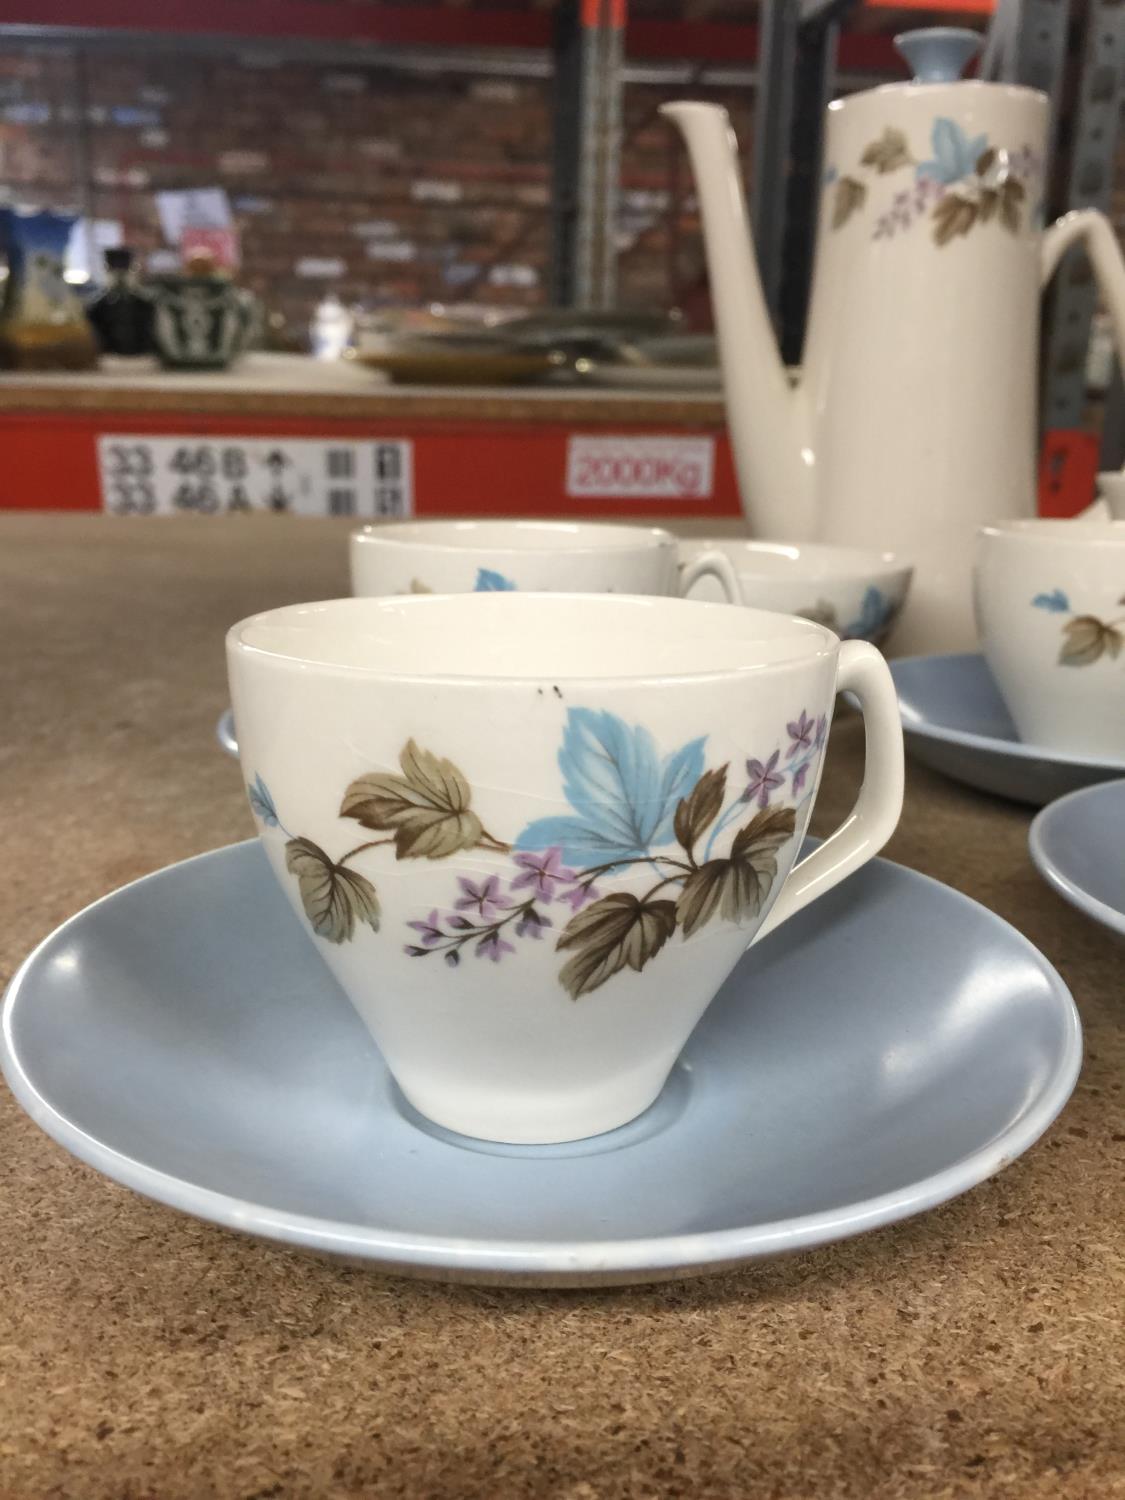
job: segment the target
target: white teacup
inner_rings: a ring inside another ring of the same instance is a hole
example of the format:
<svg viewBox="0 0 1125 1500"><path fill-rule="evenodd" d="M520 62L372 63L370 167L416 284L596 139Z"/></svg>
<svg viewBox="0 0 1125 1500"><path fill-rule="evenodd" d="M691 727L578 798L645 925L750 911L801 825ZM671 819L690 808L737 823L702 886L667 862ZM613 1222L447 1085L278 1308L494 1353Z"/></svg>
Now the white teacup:
<svg viewBox="0 0 1125 1500"><path fill-rule="evenodd" d="M693 577L691 585L682 591L697 599L728 598L745 605L797 615L826 625L844 639L863 639L879 644L890 632L904 604L914 569L893 553L854 547L807 543L796 544L720 538L680 539L679 553L683 567L709 565L713 578ZM722 594L717 593L713 577L722 578Z"/></svg>
<svg viewBox="0 0 1125 1500"><path fill-rule="evenodd" d="M585 1138L624 1124L653 1103L696 1022L746 947L874 856L895 828L903 798L902 739L894 688L884 659L866 643L841 643L825 628L776 614L669 599L591 595L512 594L342 600L277 609L235 625L226 641L244 777L268 857L286 895L373 1035L404 1095L423 1115L456 1132L519 1144ZM836 691L852 690L867 717L867 768L858 804L837 833L793 868L815 796Z"/></svg>
<svg viewBox="0 0 1125 1500"><path fill-rule="evenodd" d="M365 526L350 535L352 593L357 596L380 596L418 593L519 592L564 592L672 595L685 591L704 574L719 578L720 598L727 594L728 585L711 560L700 562L685 581L677 575L676 538L660 527L592 522L501 520L426 520Z"/></svg>
<svg viewBox="0 0 1125 1500"><path fill-rule="evenodd" d="M1067 753L1125 759L1125 522L1041 519L1009 522L981 529L978 535L974 582L974 599L982 650L1022 739L1029 744Z"/></svg>

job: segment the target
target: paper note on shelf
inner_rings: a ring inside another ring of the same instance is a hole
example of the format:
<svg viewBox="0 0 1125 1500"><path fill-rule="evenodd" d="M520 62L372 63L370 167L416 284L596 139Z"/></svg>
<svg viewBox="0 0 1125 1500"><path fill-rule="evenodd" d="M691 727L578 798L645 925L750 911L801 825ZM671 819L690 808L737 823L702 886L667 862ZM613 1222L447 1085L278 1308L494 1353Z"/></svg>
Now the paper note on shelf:
<svg viewBox="0 0 1125 1500"><path fill-rule="evenodd" d="M222 514L257 511L367 519L413 515L413 445L410 439L335 440L215 436L103 434L98 439L99 478L104 510L113 515Z"/></svg>
<svg viewBox="0 0 1125 1500"><path fill-rule="evenodd" d="M567 445L566 494L573 498L623 498L676 500L709 499L713 491L715 440L709 436L597 436L573 435Z"/></svg>

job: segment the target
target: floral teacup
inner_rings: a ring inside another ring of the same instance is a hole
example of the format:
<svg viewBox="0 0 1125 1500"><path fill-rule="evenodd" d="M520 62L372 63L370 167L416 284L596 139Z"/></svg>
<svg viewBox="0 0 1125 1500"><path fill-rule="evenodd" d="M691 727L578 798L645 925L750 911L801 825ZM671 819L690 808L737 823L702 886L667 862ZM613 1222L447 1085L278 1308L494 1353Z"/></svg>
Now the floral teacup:
<svg viewBox="0 0 1125 1500"><path fill-rule="evenodd" d="M798 615L826 625L844 639L863 639L879 645L888 637L905 603L913 571L910 565L890 552L825 544L799 544L719 538L680 539L679 553L683 569L708 564L724 580L723 594L716 593L714 581L697 574L683 591L695 599L713 599L725 596L748 606Z"/></svg>
<svg viewBox="0 0 1125 1500"><path fill-rule="evenodd" d="M517 593L344 600L279 609L244 621L228 634L228 661L242 766L266 853L288 899L373 1035L404 1096L423 1114L454 1131L507 1142L551 1142L588 1136L622 1125L653 1103L693 1027L746 947L871 858L895 828L902 800L902 736L893 684L879 652L813 624L774 614L663 598ZM794 862L814 803L835 692L851 689L867 717L867 768L857 807L838 831L798 865Z"/></svg>
<svg viewBox="0 0 1125 1500"><path fill-rule="evenodd" d="M677 577L676 539L660 527L591 522L500 520L424 520L366 526L352 533L350 544L352 591L356 596L382 596L394 594L535 591L668 595L686 591L697 578L708 574L718 579L719 597L733 600L725 580L709 560L701 560L685 581Z"/></svg>
<svg viewBox="0 0 1125 1500"><path fill-rule="evenodd" d="M974 583L975 605L982 649L1021 738L1030 744L1065 753L1125 759L1125 522L1041 519L1009 522L982 529L978 536Z"/></svg>

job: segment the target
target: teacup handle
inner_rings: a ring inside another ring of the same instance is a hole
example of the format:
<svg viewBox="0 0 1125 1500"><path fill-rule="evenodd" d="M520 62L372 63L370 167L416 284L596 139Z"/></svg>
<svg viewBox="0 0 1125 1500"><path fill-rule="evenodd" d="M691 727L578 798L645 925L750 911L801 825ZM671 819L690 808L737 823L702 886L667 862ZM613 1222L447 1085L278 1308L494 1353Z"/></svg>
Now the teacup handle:
<svg viewBox="0 0 1125 1500"><path fill-rule="evenodd" d="M777 899L755 937L756 942L876 855L883 847L897 826L902 807L904 788L904 759L902 725L896 692L888 666L878 650L866 642L846 641L840 646L836 692L852 692L864 717L866 737L864 777L857 801L847 819L821 845L793 868Z"/></svg>
<svg viewBox="0 0 1125 1500"><path fill-rule="evenodd" d="M728 603L740 604L744 602L737 575L729 558L716 548L702 553L684 566L679 579L679 589L681 596L686 596L692 587L701 577L712 576L719 582Z"/></svg>

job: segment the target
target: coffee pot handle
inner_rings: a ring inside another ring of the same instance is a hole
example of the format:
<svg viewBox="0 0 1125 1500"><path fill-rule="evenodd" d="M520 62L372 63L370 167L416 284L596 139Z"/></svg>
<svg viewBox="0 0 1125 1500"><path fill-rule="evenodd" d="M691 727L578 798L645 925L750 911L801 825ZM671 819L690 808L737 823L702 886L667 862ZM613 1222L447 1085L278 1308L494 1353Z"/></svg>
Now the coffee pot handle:
<svg viewBox="0 0 1125 1500"><path fill-rule="evenodd" d="M1125 367L1125 262L1115 233L1107 217L1096 209L1075 210L1063 216L1044 232L1041 247L1041 286L1046 286L1066 251L1079 240L1083 242L1093 268L1096 282L1110 313L1119 360Z"/></svg>
<svg viewBox="0 0 1125 1500"><path fill-rule="evenodd" d="M734 567L727 555L716 548L702 553L683 567L679 577L679 593L684 597L701 577L712 576L718 581L728 603L743 604L742 593Z"/></svg>
<svg viewBox="0 0 1125 1500"><path fill-rule="evenodd" d="M897 826L902 807L904 790L904 756L902 727L896 692L888 666L878 650L866 642L846 641L840 646L837 692L851 692L857 700L865 721L866 741L864 776L858 799L848 817L818 848L795 865L755 938L759 940L879 853Z"/></svg>

